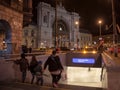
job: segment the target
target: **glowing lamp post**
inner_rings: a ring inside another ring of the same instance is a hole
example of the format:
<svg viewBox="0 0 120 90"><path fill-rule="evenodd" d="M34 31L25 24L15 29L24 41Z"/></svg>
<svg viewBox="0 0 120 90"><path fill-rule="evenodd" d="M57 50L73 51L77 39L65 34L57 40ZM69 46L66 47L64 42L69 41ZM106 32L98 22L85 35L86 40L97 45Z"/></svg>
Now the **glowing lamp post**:
<svg viewBox="0 0 120 90"><path fill-rule="evenodd" d="M79 23L78 21L75 21L75 22L76 27Z"/></svg>
<svg viewBox="0 0 120 90"><path fill-rule="evenodd" d="M77 48L78 50L78 44L79 40L78 36L78 32L76 32L76 36ZM75 22L76 29L80 29L78 28L79 26L79 21L75 21Z"/></svg>
<svg viewBox="0 0 120 90"><path fill-rule="evenodd" d="M101 38L101 28L102 20L100 20L98 21L99 27L99 38Z"/></svg>

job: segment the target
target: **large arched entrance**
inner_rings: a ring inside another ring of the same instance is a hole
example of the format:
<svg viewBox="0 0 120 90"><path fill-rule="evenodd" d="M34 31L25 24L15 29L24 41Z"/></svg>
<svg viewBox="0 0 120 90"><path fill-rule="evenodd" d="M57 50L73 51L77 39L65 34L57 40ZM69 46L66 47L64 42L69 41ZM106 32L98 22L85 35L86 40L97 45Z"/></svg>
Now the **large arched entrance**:
<svg viewBox="0 0 120 90"><path fill-rule="evenodd" d="M10 25L6 20L0 19L0 53L4 53L8 54L12 53L12 45L11 38L12 40L11 30L11 26Z"/></svg>
<svg viewBox="0 0 120 90"><path fill-rule="evenodd" d="M56 36L55 33L55 22L53 25L53 35L52 33L53 39L53 44L55 41L55 35L56 37L56 43L57 47L64 48L69 48L69 41L70 43L69 38L69 32L68 28L66 24L63 20L59 20L57 21L57 25Z"/></svg>

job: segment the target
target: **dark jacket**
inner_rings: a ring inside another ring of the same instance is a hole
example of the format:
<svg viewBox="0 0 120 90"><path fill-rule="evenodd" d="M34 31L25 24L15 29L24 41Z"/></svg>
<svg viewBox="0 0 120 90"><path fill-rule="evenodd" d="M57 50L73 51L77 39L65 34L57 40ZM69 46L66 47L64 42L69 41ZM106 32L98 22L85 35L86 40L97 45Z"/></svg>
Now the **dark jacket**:
<svg viewBox="0 0 120 90"><path fill-rule="evenodd" d="M40 72L42 75L42 67L39 63L34 69L35 72Z"/></svg>
<svg viewBox="0 0 120 90"><path fill-rule="evenodd" d="M53 55L49 56L44 65L44 68L45 70L48 65L48 69L50 72L58 70L63 70L63 67L60 61L60 60L59 56L51 56Z"/></svg>
<svg viewBox="0 0 120 90"><path fill-rule="evenodd" d="M34 60L33 59L30 63L30 68L29 68L31 73L35 73L34 68L38 65L38 61Z"/></svg>
<svg viewBox="0 0 120 90"><path fill-rule="evenodd" d="M20 71L23 72L27 71L29 68L29 64L27 59L25 58L21 58L20 60L16 60L15 63L20 65Z"/></svg>

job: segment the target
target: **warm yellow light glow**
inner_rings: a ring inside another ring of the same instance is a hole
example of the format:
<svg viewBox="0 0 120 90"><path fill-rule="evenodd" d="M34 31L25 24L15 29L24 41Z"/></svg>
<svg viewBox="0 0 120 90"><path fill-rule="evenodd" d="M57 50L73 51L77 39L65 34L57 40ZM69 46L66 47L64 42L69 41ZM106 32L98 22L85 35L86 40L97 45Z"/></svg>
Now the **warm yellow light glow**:
<svg viewBox="0 0 120 90"><path fill-rule="evenodd" d="M95 51L91 52L94 54L97 52Z"/></svg>
<svg viewBox="0 0 120 90"><path fill-rule="evenodd" d="M99 20L98 23L101 24L102 22L102 20Z"/></svg>
<svg viewBox="0 0 120 90"><path fill-rule="evenodd" d="M86 54L87 53L84 49L83 53Z"/></svg>
<svg viewBox="0 0 120 90"><path fill-rule="evenodd" d="M75 24L78 25L80 23L77 21L75 21Z"/></svg>
<svg viewBox="0 0 120 90"><path fill-rule="evenodd" d="M19 0L20 3L22 0Z"/></svg>

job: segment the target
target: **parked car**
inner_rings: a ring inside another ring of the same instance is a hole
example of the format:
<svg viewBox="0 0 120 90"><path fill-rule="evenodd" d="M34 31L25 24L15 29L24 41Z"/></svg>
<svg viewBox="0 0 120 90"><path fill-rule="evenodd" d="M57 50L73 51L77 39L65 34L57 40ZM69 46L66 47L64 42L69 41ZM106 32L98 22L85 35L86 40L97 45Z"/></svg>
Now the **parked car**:
<svg viewBox="0 0 120 90"><path fill-rule="evenodd" d="M95 48L91 47L85 47L87 48L83 48L81 51L81 53L85 54L88 53L96 54L97 52L97 50Z"/></svg>

